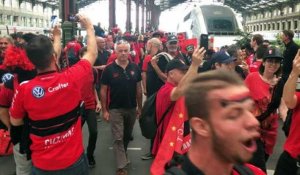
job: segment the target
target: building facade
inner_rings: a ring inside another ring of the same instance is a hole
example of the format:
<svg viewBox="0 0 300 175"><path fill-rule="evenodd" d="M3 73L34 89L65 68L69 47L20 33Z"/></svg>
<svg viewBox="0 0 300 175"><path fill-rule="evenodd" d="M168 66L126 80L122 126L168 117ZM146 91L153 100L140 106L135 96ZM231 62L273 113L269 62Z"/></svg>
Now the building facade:
<svg viewBox="0 0 300 175"><path fill-rule="evenodd" d="M1 35L5 34L9 34L17 32L29 33L27 32L36 33L44 33L50 29L51 16L55 15L58 16L59 14L59 8L57 2L53 1L37 0L33 1L34 0L0 0L0 29Z"/></svg>
<svg viewBox="0 0 300 175"><path fill-rule="evenodd" d="M282 5L275 7L269 8L271 7L261 8L258 10L254 10L254 8L252 12L248 12L242 15L244 16L245 31L253 33L258 33L263 34L265 39L273 40L276 39L276 36L280 31L285 30L291 30L295 32L295 38L300 39L300 2L299 2L292 4Z"/></svg>

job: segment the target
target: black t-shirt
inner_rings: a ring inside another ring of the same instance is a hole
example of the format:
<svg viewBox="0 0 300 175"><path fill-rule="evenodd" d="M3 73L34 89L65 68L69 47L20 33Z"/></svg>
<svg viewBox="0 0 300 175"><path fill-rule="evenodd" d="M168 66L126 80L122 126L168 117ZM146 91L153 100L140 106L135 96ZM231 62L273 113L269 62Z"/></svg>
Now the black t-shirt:
<svg viewBox="0 0 300 175"><path fill-rule="evenodd" d="M107 66L104 70L102 74L101 80L101 84L107 85L109 89L109 98L110 102L109 105L109 109L113 109L126 108L126 109L135 108L137 105L136 101L137 83L141 81L141 72L137 65L133 63L130 62L125 69L125 70L114 62L113 63Z"/></svg>
<svg viewBox="0 0 300 175"><path fill-rule="evenodd" d="M146 86L147 94L148 98L150 96L159 90L161 86L163 86L165 84L158 76L151 64L151 62L149 62L146 74L147 77L146 82ZM159 55L161 56L158 59L158 63L157 61L158 66L162 72L165 72L168 61L167 60L163 55Z"/></svg>
<svg viewBox="0 0 300 175"><path fill-rule="evenodd" d="M104 52L100 52L99 50L95 63L94 64L94 66L97 66L106 65L109 57L111 55L109 51L105 50L102 51Z"/></svg>
<svg viewBox="0 0 300 175"><path fill-rule="evenodd" d="M286 45L286 48L283 54L284 59L283 62L282 73L282 77L285 79L287 79L292 69L293 62L295 55L296 55L299 48L299 46L293 41L292 41Z"/></svg>
<svg viewBox="0 0 300 175"><path fill-rule="evenodd" d="M197 168L190 160L187 155L180 155L171 161L177 162L177 166L172 166L167 169L165 175L177 174L184 175L205 175L204 172ZM251 168L247 165L238 164L233 166L232 175L234 171L235 172L238 174L243 175L251 175L260 174L263 172L258 168L254 168L256 167ZM181 165L180 168L178 166L179 165Z"/></svg>
<svg viewBox="0 0 300 175"><path fill-rule="evenodd" d="M182 164L182 169L186 174L191 175L204 175L204 173L193 164L189 159L187 155L183 157L184 160Z"/></svg>
<svg viewBox="0 0 300 175"><path fill-rule="evenodd" d="M98 54L96 60L94 64L94 66L97 66L106 65L109 57L110 57L111 53L109 51L105 50L103 50L103 52L98 51ZM96 80L97 78L96 85L98 88L99 86L100 79L103 71L104 70L97 69L97 73L98 71L97 75Z"/></svg>
<svg viewBox="0 0 300 175"><path fill-rule="evenodd" d="M175 167L174 165L171 165L171 167L168 167L167 165L167 169L164 175L206 175L192 163L187 156L188 155L177 155L171 162L175 163Z"/></svg>

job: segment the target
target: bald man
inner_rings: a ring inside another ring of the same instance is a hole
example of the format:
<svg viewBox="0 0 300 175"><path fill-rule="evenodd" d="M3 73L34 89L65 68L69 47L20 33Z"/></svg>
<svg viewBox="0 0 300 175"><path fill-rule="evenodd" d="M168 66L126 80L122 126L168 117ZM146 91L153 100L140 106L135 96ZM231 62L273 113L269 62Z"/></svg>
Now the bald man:
<svg viewBox="0 0 300 175"><path fill-rule="evenodd" d="M163 45L162 47L162 42L157 38L153 38L147 41L146 48L148 55L145 57L142 68L142 78L143 92L145 96L149 97L159 90L164 84L167 77L165 73L166 66L168 62L167 59L165 59L163 55L160 55L158 59L153 59L155 61L152 61L152 58L154 57L162 51ZM142 160L148 160L153 158L151 151L154 140L152 139L151 138L150 152L142 156L141 157Z"/></svg>
<svg viewBox="0 0 300 175"><path fill-rule="evenodd" d="M160 56L159 60L158 58L157 60L157 64L152 64L151 59L162 51L162 42L157 38L153 38L149 40L148 41L146 45L146 49L148 53L144 61L142 71L144 90L145 88L144 94L148 97L157 92L159 88L163 85L165 80L166 80L165 70L167 63L166 59L162 58L165 56Z"/></svg>
<svg viewBox="0 0 300 175"><path fill-rule="evenodd" d="M98 70L98 74L96 84L96 89L99 94L100 88L100 80L102 72L106 66L108 58L109 58L111 54L110 52L106 50L106 42L105 38L100 37L96 37L96 38L98 53L95 63L93 67Z"/></svg>

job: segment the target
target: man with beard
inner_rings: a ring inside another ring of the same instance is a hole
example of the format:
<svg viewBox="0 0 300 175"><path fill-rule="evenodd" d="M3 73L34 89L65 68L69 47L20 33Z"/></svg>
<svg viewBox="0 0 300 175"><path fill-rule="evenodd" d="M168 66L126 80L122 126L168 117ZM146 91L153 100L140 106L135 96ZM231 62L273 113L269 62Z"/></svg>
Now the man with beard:
<svg viewBox="0 0 300 175"><path fill-rule="evenodd" d="M164 83L166 79L167 78L165 73L164 73L168 60L165 56L159 54L159 58L154 60L152 58L160 53L161 53L162 47L162 42L157 38L153 38L147 41L146 48L149 55L146 56L144 61L142 70L145 72L142 76L143 76L143 81L145 85L146 89L146 96L149 97L153 94L159 90L159 89ZM155 61L150 61L153 60Z"/></svg>
<svg viewBox="0 0 300 175"><path fill-rule="evenodd" d="M144 90L143 93L148 97L149 97L158 91L164 84L167 78L166 74L164 73L167 65L168 61L164 55L159 55L157 59L153 59L157 54L161 53L162 47L162 42L157 38L152 38L147 42L146 47L146 49L148 53L143 62L142 71L142 82ZM150 140L150 149L149 153L147 153L141 156L142 161L143 160L148 160L153 158L153 156L151 152L153 146L154 138Z"/></svg>
<svg viewBox="0 0 300 175"><path fill-rule="evenodd" d="M250 172L250 174L263 175L264 173L256 167L245 163L249 161L256 149L255 140L260 137L259 130L259 123L251 112L254 103L249 94L249 91L240 78L233 72L221 70L216 70L200 74L187 85L185 95L185 101L191 129L191 146L186 156L180 157L175 161L172 162L173 166L167 170L166 174L170 174L175 171L179 174L178 171L190 175L214 175L218 174L227 175L235 175L242 174L241 171L246 172ZM181 168L176 168L179 164Z"/></svg>
<svg viewBox="0 0 300 175"><path fill-rule="evenodd" d="M184 55L179 51L179 42L177 37L173 35L169 35L166 44L167 51L173 58L178 59L182 61L187 65L190 65L191 63L191 61Z"/></svg>

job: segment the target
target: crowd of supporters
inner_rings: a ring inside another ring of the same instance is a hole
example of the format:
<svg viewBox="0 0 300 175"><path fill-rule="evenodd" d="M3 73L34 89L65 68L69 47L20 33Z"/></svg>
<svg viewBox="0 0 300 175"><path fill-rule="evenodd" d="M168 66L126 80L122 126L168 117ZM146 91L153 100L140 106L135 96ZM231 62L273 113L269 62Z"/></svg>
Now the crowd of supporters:
<svg viewBox="0 0 300 175"><path fill-rule="evenodd" d="M260 124L253 123L253 127L259 127L259 135L255 142L257 148L253 152L253 157L233 163L249 163L266 172L266 163L273 152L278 132L278 119L289 120L291 128L275 171L275 175L296 174L300 155L299 134L296 123L299 119L299 95L296 91L297 78L300 74L298 45L293 41L294 32L285 30L280 33L281 39L285 46L283 53L275 46L264 40L262 35L254 34L244 46L232 45L223 47L217 50L198 48L197 39L186 39L183 34L176 35L159 31L140 34L123 33L116 27L108 34L91 24L89 18L79 15L80 23L87 31L87 41L83 44L83 37L74 36L62 49L61 42L61 32L59 26L54 28L50 37L28 33L20 33L9 36L0 36L0 72L1 76L0 99L0 127L10 131L13 144L17 175L57 173L74 174L74 169L80 174L88 174L87 166L94 167L96 163L94 153L98 136L97 119L101 115L105 121L110 121L117 175L126 175L130 156L126 151L132 137L132 133L135 122L140 117L143 99L156 95L156 122L162 121L154 137L150 139L150 146L148 152L141 156L142 161L152 159L151 173L156 175L163 174L165 165L179 154L184 154L196 145L190 144L190 140L196 139L195 143L202 142L189 135L203 132L194 127L204 127L204 125L193 123L190 114L194 109L188 108L188 116L178 117L183 119L176 119L179 104L183 104L182 97L186 95L193 100L191 94L200 92L195 92L186 86L198 75L208 78L205 72L226 72L221 82L231 82L225 78L234 74L234 86L240 86L238 78L243 80L254 103L251 115L256 117ZM173 140L177 148L167 150L165 142L172 137L169 130L176 122L180 127L173 130L183 129L182 140L188 138L187 142ZM81 128L85 122L88 126L89 138L85 155L82 141ZM64 98L73 98L64 104L56 103ZM232 102L225 101L220 103L224 108ZM199 102L199 109L209 106ZM244 144L252 148L254 142ZM218 157L220 148L213 155ZM207 80L198 77L200 82ZM233 98L234 103L241 102ZM195 132L190 134L190 127ZM252 167L253 172L259 171ZM187 103L187 107L194 105Z"/></svg>

